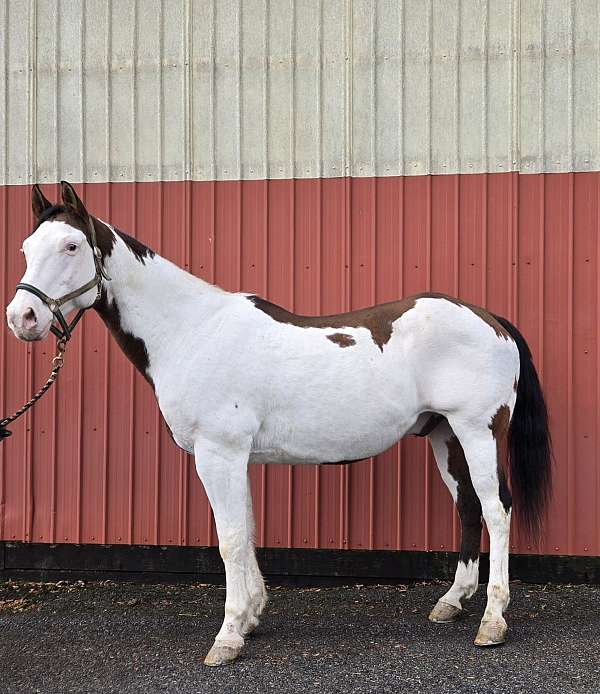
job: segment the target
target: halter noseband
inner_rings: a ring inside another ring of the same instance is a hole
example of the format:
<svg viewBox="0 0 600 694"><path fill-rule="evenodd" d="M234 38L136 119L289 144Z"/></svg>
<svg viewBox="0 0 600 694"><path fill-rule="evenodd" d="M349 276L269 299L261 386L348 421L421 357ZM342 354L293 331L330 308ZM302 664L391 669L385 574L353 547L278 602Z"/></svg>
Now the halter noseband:
<svg viewBox="0 0 600 694"><path fill-rule="evenodd" d="M97 294L93 306L100 298L103 279L111 281L102 264L102 254L97 244L95 228L91 216L87 216L90 235L88 240L93 252L95 268L95 277L79 288L56 299L50 297L35 286L21 282L16 285L17 290L22 289L35 295L46 304L62 328L62 332L54 323L50 328L53 334L60 340L68 341L76 325L83 315L86 309L80 309L72 321L68 323L63 314L60 307L69 301L87 292L95 286L97 287Z"/></svg>

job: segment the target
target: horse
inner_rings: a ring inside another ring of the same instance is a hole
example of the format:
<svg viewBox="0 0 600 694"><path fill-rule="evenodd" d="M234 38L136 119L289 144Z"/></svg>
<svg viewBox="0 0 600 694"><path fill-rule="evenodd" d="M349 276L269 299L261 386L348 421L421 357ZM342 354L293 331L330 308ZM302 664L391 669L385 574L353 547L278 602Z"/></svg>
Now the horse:
<svg viewBox="0 0 600 694"><path fill-rule="evenodd" d="M433 608L429 617L435 623L454 622L478 587L480 543L483 519L490 535L488 599L474 643L478 646L493 646L505 642L508 628L503 614L509 602L508 564L512 495L523 529L539 535L551 489L551 446L544 397L528 345L518 329L506 319L447 295L424 293L364 309L328 316L299 316L252 293L231 293L189 274L114 226L91 215L70 184L62 181L60 203L50 203L37 185L32 188L33 232L23 243L27 269L7 310L7 323L19 340L44 340L51 330L65 339L69 327L62 314L94 308L127 356L151 386L175 443L193 456L213 511L226 578L224 621L204 661L210 667L233 662L242 651L246 638L257 626L268 596L255 556L252 503L248 479L249 463L323 464L352 462L377 455L408 435L428 437L439 471L457 506L462 527L460 552L454 582Z"/></svg>

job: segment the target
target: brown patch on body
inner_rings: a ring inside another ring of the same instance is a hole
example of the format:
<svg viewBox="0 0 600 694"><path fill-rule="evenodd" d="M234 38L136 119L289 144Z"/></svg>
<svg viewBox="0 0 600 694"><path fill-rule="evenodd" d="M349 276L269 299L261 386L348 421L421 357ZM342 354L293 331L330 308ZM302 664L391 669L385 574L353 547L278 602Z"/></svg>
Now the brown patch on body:
<svg viewBox="0 0 600 694"><path fill-rule="evenodd" d="M495 440L498 440L507 434L510 420L510 408L506 405L501 405L493 416L489 427Z"/></svg>
<svg viewBox="0 0 600 694"><path fill-rule="evenodd" d="M339 347L344 348L355 345L356 343L354 338L350 335L343 333L334 333L326 336L330 341L338 345Z"/></svg>
<svg viewBox="0 0 600 694"><path fill-rule="evenodd" d="M500 322L496 320L494 316L486 310L480 307L464 303L463 305L470 309L474 313L493 329L497 336L498 337L513 341L513 339L509 332L502 326Z"/></svg>
<svg viewBox="0 0 600 694"><path fill-rule="evenodd" d="M457 483L457 496L456 503L461 521L462 530L461 537L461 547L459 560L466 564L470 560L474 561L479 558L482 524L482 508L478 497L473 487L469 470L462 446L457 437L453 435L447 442L448 456L447 462L448 470Z"/></svg>
<svg viewBox="0 0 600 694"><path fill-rule="evenodd" d="M508 513L512 506L512 496L508 485L505 467L505 462L508 461L508 434L510 422L510 408L506 405L501 405L493 416L489 427L496 442L497 454L497 472L499 484L499 496L505 510Z"/></svg>
<svg viewBox="0 0 600 694"><path fill-rule="evenodd" d="M295 314L256 295L247 297L257 308L278 322L305 328L337 328L362 327L367 329L371 332L372 338L381 351L392 335L393 323L406 312L414 308L417 300L423 298L444 299L458 306L466 307L472 311L495 331L497 336L512 340L512 338L499 322L485 309L468 304L447 295L436 293L421 293L397 301L376 305L371 307L350 312L323 316L308 316Z"/></svg>
<svg viewBox="0 0 600 694"><path fill-rule="evenodd" d="M415 296L415 299L422 298L429 298L444 299L458 306L465 307L469 309L494 330L497 336L509 340L513 340L512 336L496 318L488 311L482 307L470 304L455 297L439 293L427 293Z"/></svg>
<svg viewBox="0 0 600 694"><path fill-rule="evenodd" d="M249 300L259 309L278 322L293 325L304 328L350 328L364 327L371 332L372 338L381 351L390 338L393 330L393 322L406 312L414 307L417 297L411 297L399 301L382 304L368 308L350 312L325 316L305 316L292 313L257 296L249 296Z"/></svg>
<svg viewBox="0 0 600 694"><path fill-rule="evenodd" d="M108 302L106 295L106 291L103 289L100 301L96 307L98 313L125 354L138 370L151 385L153 385L152 380L147 372L149 365L149 358L145 343L142 339L133 335L122 328L119 308L115 301Z"/></svg>

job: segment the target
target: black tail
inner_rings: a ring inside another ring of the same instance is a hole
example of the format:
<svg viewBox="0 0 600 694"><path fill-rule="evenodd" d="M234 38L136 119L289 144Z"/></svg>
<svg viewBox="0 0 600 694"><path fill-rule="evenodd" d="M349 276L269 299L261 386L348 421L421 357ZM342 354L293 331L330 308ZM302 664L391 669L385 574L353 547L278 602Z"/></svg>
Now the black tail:
<svg viewBox="0 0 600 694"><path fill-rule="evenodd" d="M518 348L520 360L520 374L518 383L516 403L510 425L508 442L509 450L511 484L515 505L515 510L521 528L533 539L538 539L552 488L552 456L547 407L529 347L519 330L507 320L499 316L494 316L513 338Z"/></svg>

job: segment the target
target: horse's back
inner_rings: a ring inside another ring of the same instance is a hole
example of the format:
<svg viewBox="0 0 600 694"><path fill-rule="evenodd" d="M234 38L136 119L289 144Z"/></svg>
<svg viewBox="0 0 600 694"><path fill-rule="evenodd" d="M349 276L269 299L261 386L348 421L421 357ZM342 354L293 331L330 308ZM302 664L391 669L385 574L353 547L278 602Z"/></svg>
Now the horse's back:
<svg viewBox="0 0 600 694"><path fill-rule="evenodd" d="M350 321L351 314L341 314L318 325L289 314L275 318L258 309L264 316L257 319L257 334L262 337L254 347L262 353L256 355L257 388L264 390L269 405L256 438L256 451L263 451L263 459L334 460L367 457L387 448L409 431L423 411L449 412L466 406L487 409L507 393L518 374L518 355L512 340L489 313L439 295L420 295L404 301L401 314L386 325L392 310L392 304L385 304L383 314L378 316L376 306L358 320Z"/></svg>

